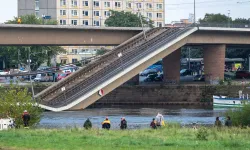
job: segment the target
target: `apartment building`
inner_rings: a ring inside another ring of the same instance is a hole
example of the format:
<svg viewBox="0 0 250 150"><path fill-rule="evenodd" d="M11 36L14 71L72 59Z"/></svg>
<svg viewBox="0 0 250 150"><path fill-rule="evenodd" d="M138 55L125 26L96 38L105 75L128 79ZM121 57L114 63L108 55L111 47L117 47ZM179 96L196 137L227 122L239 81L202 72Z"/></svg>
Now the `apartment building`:
<svg viewBox="0 0 250 150"><path fill-rule="evenodd" d="M70 25L93 26L105 26L105 20L111 15L110 10L125 11L130 11L137 14L140 13L144 16L154 21L154 26L164 26L165 22L164 0L18 0L18 16L29 14L34 14L39 17L46 16L52 19L56 19L60 25ZM78 46L74 47L64 47L68 53L58 56L57 61L65 63L70 63L89 57L93 56L100 47L80 47ZM114 47L104 47L107 49L110 49Z"/></svg>

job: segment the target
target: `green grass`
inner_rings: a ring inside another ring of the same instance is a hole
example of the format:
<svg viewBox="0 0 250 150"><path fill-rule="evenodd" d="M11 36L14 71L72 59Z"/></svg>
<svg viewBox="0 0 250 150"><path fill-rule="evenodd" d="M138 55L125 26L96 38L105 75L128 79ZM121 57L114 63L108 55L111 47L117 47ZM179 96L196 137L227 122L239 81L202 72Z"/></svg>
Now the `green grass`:
<svg viewBox="0 0 250 150"><path fill-rule="evenodd" d="M237 128L233 128L229 129L225 128L220 129L212 128L207 128L207 135L207 140L199 140L196 135L200 131L189 128L169 127L164 128L155 130L150 129L134 130L127 130L123 131L117 130L112 130L108 131L99 129L87 130L75 128L71 129L26 129L4 131L0 131L0 149L23 150L29 149L48 150L63 150L98 149L102 150L106 149L111 150L115 150L119 149L126 150L143 149L172 150L186 150L201 149L210 150L214 149L229 150L229 149L246 150L250 150L250 128L243 129Z"/></svg>

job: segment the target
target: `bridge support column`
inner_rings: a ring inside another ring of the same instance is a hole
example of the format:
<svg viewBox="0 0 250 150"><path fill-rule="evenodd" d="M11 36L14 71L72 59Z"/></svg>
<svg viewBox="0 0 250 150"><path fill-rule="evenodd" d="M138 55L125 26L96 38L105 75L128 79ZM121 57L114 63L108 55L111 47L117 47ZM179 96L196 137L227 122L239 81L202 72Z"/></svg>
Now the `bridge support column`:
<svg viewBox="0 0 250 150"><path fill-rule="evenodd" d="M164 82L169 83L179 83L180 79L180 63L181 53L181 49L179 49L175 51L169 55L164 58L163 59L163 68L164 78Z"/></svg>
<svg viewBox="0 0 250 150"><path fill-rule="evenodd" d="M220 44L222 45L208 45L204 46L204 70L206 82L207 81L220 79L224 79L224 75L225 59L225 55L226 45L224 44Z"/></svg>

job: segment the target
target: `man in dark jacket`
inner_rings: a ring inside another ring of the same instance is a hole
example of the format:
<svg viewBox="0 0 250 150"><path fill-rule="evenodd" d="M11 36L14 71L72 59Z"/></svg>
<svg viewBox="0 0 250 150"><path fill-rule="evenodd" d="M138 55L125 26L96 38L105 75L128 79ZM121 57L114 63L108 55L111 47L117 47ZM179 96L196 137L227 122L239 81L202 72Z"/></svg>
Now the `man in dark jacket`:
<svg viewBox="0 0 250 150"><path fill-rule="evenodd" d="M125 117L123 117L121 118L120 129L124 130L122 129L127 129L127 120L126 122Z"/></svg>
<svg viewBox="0 0 250 150"><path fill-rule="evenodd" d="M109 130L111 126L110 120L109 120L107 116L106 118L102 123L102 128L105 129Z"/></svg>
<svg viewBox="0 0 250 150"><path fill-rule="evenodd" d="M85 122L84 124L84 128L87 129L87 130L92 128L92 124L90 120L89 121L89 117Z"/></svg>
<svg viewBox="0 0 250 150"><path fill-rule="evenodd" d="M225 122L225 126L230 127L232 126L232 122L230 116L227 116L227 120Z"/></svg>
<svg viewBox="0 0 250 150"><path fill-rule="evenodd" d="M156 122L154 117L152 121L150 124L151 128L156 129Z"/></svg>
<svg viewBox="0 0 250 150"><path fill-rule="evenodd" d="M23 123L24 123L24 127L28 127L29 126L30 116L30 115L27 110L25 110L22 115Z"/></svg>

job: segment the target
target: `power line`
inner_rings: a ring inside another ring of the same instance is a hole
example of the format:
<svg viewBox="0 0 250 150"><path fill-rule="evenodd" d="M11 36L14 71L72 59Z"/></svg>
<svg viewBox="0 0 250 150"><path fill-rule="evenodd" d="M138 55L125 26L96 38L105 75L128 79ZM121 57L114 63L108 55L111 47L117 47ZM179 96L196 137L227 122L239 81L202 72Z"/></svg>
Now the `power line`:
<svg viewBox="0 0 250 150"><path fill-rule="evenodd" d="M216 0L211 0L213 1L206 1L196 2L196 4L200 4L213 3L218 3L232 1L236 1L236 2L239 0L224 0L220 1ZM195 3L182 3L168 4L167 3L164 5L173 6L186 5L192 5Z"/></svg>

